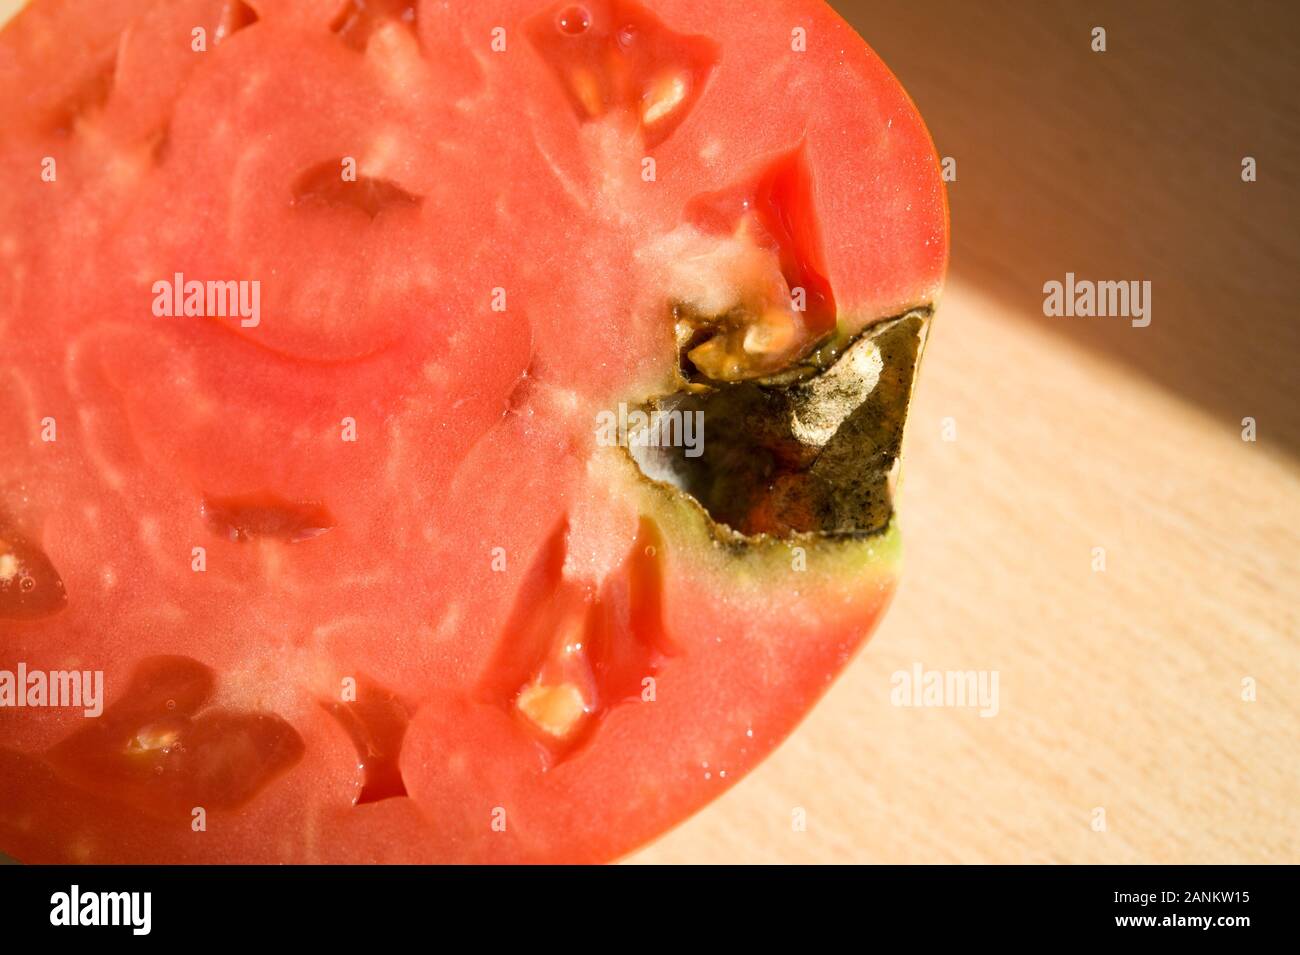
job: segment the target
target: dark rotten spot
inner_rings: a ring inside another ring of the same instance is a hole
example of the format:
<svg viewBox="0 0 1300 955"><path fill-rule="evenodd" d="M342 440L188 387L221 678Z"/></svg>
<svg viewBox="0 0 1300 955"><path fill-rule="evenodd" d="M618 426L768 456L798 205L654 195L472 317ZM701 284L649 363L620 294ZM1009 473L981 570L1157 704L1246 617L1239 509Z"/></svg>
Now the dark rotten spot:
<svg viewBox="0 0 1300 955"><path fill-rule="evenodd" d="M922 308L867 329L843 349L829 347L779 380L749 381L701 390L699 386L654 399L641 406L647 414L703 412L705 435L700 456L690 458L682 447L633 447L630 452L643 472L693 498L715 522L747 537L763 534L785 538L804 533L843 537L872 535L885 529L892 515L891 479L900 450L904 423L929 311Z"/></svg>

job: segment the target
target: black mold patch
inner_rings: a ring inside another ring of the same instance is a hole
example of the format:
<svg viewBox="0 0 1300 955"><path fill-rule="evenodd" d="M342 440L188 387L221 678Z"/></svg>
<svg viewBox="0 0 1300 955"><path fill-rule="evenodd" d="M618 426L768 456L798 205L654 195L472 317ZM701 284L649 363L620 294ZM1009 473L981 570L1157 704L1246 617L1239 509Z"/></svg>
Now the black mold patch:
<svg viewBox="0 0 1300 955"><path fill-rule="evenodd" d="M662 446L631 447L631 453L643 473L692 497L715 522L749 538L762 534L785 539L801 534L857 538L883 532L892 517L891 479L900 451L904 422L930 310L918 309L865 330L822 370L791 382L743 382L706 390L686 390L650 400L640 408L658 422L661 432L674 424L674 416L702 414L704 439L694 450L666 440Z"/></svg>

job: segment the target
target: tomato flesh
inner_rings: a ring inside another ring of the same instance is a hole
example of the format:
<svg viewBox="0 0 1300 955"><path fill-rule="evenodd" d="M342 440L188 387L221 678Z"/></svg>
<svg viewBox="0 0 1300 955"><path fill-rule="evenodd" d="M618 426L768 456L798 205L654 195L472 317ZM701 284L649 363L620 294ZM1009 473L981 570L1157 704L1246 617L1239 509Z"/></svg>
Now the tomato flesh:
<svg viewBox="0 0 1300 955"><path fill-rule="evenodd" d="M0 850L26 862L608 862L663 832L737 781L792 730L875 626L895 587L898 536L886 490L920 341L947 266L947 212L932 142L904 91L862 41L821 2L755 6L738 0L406 2L402 0L105 0L90 18L67 0L33 0L0 33L0 164L12 186L0 195L0 673ZM599 439L599 419L631 410L704 411L704 453L639 454ZM10 678L24 671L104 673L103 715L33 697ZM258 316L208 308L206 289L257 282ZM196 282L195 309L154 309L187 293Z"/></svg>

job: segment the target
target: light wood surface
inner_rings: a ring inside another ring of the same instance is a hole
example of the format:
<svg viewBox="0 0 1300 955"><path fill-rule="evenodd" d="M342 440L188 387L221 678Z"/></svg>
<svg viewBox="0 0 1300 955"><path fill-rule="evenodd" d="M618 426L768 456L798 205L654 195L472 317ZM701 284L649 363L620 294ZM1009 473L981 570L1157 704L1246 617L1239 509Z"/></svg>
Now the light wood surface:
<svg viewBox="0 0 1300 955"><path fill-rule="evenodd" d="M943 155L955 156L953 273L922 368L906 445L901 505L906 555L901 592L877 634L796 734L747 780L631 862L1300 862L1300 503L1296 297L1300 132L1291 92L1297 88L1295 5L990 3L843 3L839 5L914 95ZM1045 318L1041 285L1069 271L1088 278L1152 280L1152 326L1138 330L1122 319ZM998 670L1001 709L989 719L972 710L891 706L891 674L920 662L927 669ZM1256 155L1261 181L1241 182L1240 159ZM1107 27L1109 52L1091 53L1090 28ZM1241 440L1242 417L1258 418L1258 442ZM792 830L793 808L806 809L807 831ZM1241 699L1245 677L1256 680L1256 701ZM1105 548L1106 571L1093 571L1094 547ZM942 439L945 417L955 421L956 441ZM1105 809L1106 831L1094 831L1095 809Z"/></svg>

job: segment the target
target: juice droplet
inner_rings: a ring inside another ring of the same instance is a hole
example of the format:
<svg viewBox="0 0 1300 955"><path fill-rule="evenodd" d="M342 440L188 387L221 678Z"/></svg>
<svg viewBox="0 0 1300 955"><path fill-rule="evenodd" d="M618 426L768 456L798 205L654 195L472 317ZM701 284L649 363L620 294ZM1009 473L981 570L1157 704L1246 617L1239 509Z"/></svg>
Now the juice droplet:
<svg viewBox="0 0 1300 955"><path fill-rule="evenodd" d="M565 8L559 15L557 19L557 25L560 31L566 35L575 36L583 34L589 29L591 21L589 13L584 7L575 5Z"/></svg>

